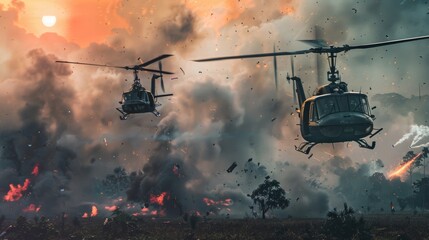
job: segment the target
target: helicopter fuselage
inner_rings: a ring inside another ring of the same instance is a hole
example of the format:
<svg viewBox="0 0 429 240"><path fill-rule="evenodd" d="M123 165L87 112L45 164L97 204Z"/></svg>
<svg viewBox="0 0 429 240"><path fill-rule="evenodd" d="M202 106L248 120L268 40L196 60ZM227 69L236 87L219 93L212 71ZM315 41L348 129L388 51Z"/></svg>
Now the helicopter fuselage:
<svg viewBox="0 0 429 240"><path fill-rule="evenodd" d="M301 106L300 117L301 132L302 136L306 141L320 143L330 143L351 141L355 141L370 135L373 129L373 117L370 112L367 96L364 94L352 92L341 93L325 94L311 97L305 100Z"/></svg>
<svg viewBox="0 0 429 240"><path fill-rule="evenodd" d="M154 103L154 98L151 92L147 91L142 88L143 89L132 90L128 92L126 92L122 94L123 100L121 101L122 107L123 112L128 113L126 114L139 113L152 112L156 110L155 101Z"/></svg>

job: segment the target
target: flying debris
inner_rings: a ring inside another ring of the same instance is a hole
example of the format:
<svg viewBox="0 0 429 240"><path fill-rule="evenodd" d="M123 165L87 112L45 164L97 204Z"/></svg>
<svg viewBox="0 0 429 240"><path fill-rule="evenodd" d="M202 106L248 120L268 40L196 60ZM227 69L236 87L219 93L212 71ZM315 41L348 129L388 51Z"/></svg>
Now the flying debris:
<svg viewBox="0 0 429 240"><path fill-rule="evenodd" d="M125 121L130 114L151 112L159 118L160 114L155 107L161 106L157 102L157 98L171 96L174 94L163 94L157 95L156 92L155 80L160 79L161 88L163 92L165 91L164 87L163 74L173 74L172 72L164 71L163 72L161 60L173 56L170 54L164 54L143 63L139 57L138 60L142 63L134 66L116 66L96 64L88 63L64 61L56 61L57 63L72 64L86 65L90 66L103 67L116 68L128 70L132 70L134 75L134 81L130 90L122 94L122 100L118 102L121 104L121 108L116 108L121 114L120 119ZM138 75L139 71L153 72L154 73L151 80L151 88L148 92L141 84ZM144 68L154 63L158 61L158 70Z"/></svg>
<svg viewBox="0 0 429 240"><path fill-rule="evenodd" d="M230 173L237 167L237 163L235 162L233 162L231 166L226 170L229 174Z"/></svg>
<svg viewBox="0 0 429 240"><path fill-rule="evenodd" d="M249 157L248 162L250 162L254 159L252 158L250 158Z"/></svg>
<svg viewBox="0 0 429 240"><path fill-rule="evenodd" d="M322 143L348 142L353 141L357 143L361 148L374 149L376 143L368 144L364 138L369 136L370 138L379 133L382 129L374 129L374 124L375 116L371 113L367 95L360 92L351 92L348 90L347 83L341 81L341 77L339 71L336 67L337 54L343 52L360 49L366 49L420 40L429 39L429 35L417 37L366 44L358 45L328 46L324 40L304 40L302 41L315 47L297 51L283 52L276 52L266 53L230 56L194 60L200 62L250 58L273 57L291 55L289 56L314 53L319 54L326 54L329 62L329 70L327 74L327 79L330 83L317 88L314 95L307 98L300 78L294 75L293 68L293 58L291 58L292 71L292 75L286 78L296 83L296 90L298 97L298 110L300 121L300 127L301 135L306 141L295 147L297 151L308 154L315 145Z"/></svg>

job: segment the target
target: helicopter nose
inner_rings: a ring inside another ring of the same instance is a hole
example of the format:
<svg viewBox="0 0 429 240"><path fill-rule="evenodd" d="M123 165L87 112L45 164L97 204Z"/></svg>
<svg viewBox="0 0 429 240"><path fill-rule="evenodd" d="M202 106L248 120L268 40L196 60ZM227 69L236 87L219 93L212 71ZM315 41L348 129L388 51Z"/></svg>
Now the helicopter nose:
<svg viewBox="0 0 429 240"><path fill-rule="evenodd" d="M368 116L364 114L360 113L346 112L348 113L340 113L332 114L323 119L319 123L321 133L327 137L338 137L342 136L344 137L348 136L351 138L361 138L367 136L372 132L373 128L373 124L372 119Z"/></svg>

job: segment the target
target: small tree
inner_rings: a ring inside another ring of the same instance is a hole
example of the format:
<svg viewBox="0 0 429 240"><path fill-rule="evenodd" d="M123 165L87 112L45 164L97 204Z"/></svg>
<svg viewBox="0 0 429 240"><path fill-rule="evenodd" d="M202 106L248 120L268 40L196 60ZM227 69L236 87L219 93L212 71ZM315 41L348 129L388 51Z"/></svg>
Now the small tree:
<svg viewBox="0 0 429 240"><path fill-rule="evenodd" d="M257 189L252 192L251 196L250 196L254 203L258 205L260 210L262 213L262 218L265 219L265 213L271 209L276 209L280 208L283 209L289 206L289 200L285 196L285 190L280 187L280 183L275 180L269 181L271 180L265 180L264 183L260 184Z"/></svg>
<svg viewBox="0 0 429 240"><path fill-rule="evenodd" d="M339 212L335 209L333 211L329 211L327 215L327 219L323 227L323 231L328 237L328 239L371 239L369 232L365 228L365 222L362 217L358 221L354 215L355 211L344 202L344 209Z"/></svg>

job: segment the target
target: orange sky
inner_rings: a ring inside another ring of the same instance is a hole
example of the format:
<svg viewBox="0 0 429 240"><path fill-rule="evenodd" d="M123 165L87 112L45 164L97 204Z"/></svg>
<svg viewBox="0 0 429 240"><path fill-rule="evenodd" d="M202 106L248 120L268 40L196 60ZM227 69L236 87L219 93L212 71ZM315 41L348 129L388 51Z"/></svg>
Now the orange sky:
<svg viewBox="0 0 429 240"><path fill-rule="evenodd" d="M17 24L22 27L28 32L39 36L46 32L54 32L63 36L67 39L80 45L85 46L92 42L103 42L111 33L111 29L117 27L127 27L125 21L117 14L115 10L119 2L118 0L110 1L86 0L69 0L61 1L41 0L37 1L23 0L24 6L20 13L19 19ZM43 25L41 20L44 15L51 15L56 16L57 21L54 27L49 28ZM10 0L0 0L0 4L7 6L13 1Z"/></svg>

